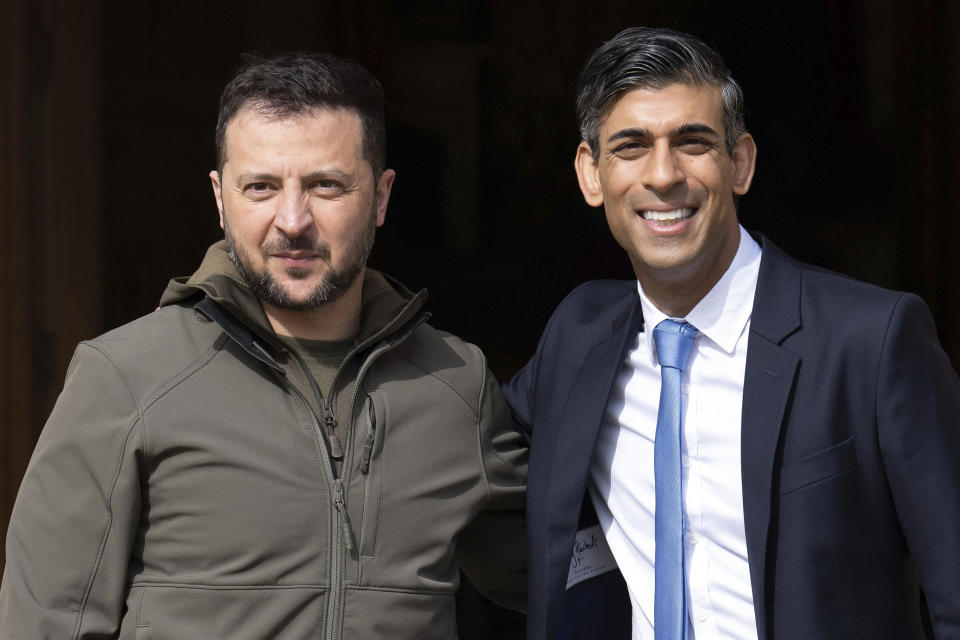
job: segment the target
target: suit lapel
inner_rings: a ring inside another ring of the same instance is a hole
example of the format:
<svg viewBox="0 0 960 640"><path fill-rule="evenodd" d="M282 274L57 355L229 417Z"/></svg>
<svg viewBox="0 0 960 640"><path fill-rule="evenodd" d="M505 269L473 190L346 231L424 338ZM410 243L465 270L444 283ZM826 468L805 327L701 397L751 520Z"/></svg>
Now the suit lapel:
<svg viewBox="0 0 960 640"><path fill-rule="evenodd" d="M782 427L800 361L799 356L781 346L782 340L801 328L800 307L801 282L799 269L792 265L792 261L767 239L761 236L762 256L749 337L743 397L741 438L743 495L745 530L756 619L760 640L767 637L768 610L766 576L775 461Z"/></svg>
<svg viewBox="0 0 960 640"><path fill-rule="evenodd" d="M642 315L635 293L630 299L630 306L622 310L612 319L610 332L587 351L560 416L551 466L551 492L548 517L552 530L569 534L571 545L554 544L549 547L550 584L564 584L569 567L573 538L587 485L591 457L603 418L611 388L623 361L625 353L642 324Z"/></svg>

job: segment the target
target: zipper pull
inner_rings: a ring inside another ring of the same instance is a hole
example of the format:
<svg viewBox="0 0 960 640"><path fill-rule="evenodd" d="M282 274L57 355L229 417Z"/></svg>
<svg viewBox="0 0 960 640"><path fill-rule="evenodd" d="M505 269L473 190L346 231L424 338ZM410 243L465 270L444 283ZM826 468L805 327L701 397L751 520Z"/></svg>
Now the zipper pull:
<svg viewBox="0 0 960 640"><path fill-rule="evenodd" d="M339 460L343 458L344 452L340 441L336 434L335 430L337 422L332 406L332 401L327 398L321 397L320 402L322 413L322 418L323 424L322 429L327 439L328 444L330 448L329 453L332 458Z"/></svg>
<svg viewBox="0 0 960 640"><path fill-rule="evenodd" d="M325 427L328 433L333 433L336 426L336 418L333 412L330 400L327 398L323 398L322 403L323 418Z"/></svg>
<svg viewBox="0 0 960 640"><path fill-rule="evenodd" d="M352 530L345 505L343 482L339 478L335 480L335 506L342 519L341 524L346 549L349 551L354 549Z"/></svg>
<svg viewBox="0 0 960 640"><path fill-rule="evenodd" d="M363 474L367 474L369 470L377 426L376 421L376 416L371 398L368 408L368 415L370 428L366 437L361 457L360 469Z"/></svg>

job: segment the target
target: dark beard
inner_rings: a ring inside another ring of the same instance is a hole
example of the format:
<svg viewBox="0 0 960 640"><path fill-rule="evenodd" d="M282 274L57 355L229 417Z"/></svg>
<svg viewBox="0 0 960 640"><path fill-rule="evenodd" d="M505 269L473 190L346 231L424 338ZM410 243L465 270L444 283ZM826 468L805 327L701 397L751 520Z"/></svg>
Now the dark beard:
<svg viewBox="0 0 960 640"><path fill-rule="evenodd" d="M314 310L341 297L355 281L364 267L371 251L375 234L375 218L371 218L369 225L358 234L348 249L344 267L338 270L331 265L321 281L304 300L292 300L287 292L266 269L255 271L251 270L249 257L241 250L237 248L230 235L229 226L225 224L225 234L229 257L254 294L263 302L273 307L294 311ZM329 245L321 240L312 240L304 235L291 238L281 237L260 248L265 261L270 253L286 251L310 251L329 263L331 253ZM287 275L294 279L302 279L308 276L308 271L295 268L286 269Z"/></svg>

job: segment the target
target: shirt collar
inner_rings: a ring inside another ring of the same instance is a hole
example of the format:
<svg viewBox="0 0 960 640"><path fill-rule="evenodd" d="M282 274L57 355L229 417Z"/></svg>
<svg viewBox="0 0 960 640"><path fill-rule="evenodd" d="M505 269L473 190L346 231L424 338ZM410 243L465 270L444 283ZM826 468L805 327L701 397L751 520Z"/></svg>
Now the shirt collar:
<svg viewBox="0 0 960 640"><path fill-rule="evenodd" d="M679 321L684 320L694 325L703 335L729 354L734 352L737 342L751 316L761 256L761 247L740 225L740 240L737 252L723 276L684 318L673 318ZM638 288L645 327L651 330L668 317L648 299L638 281ZM657 364L654 341L650 338L647 342L651 363Z"/></svg>

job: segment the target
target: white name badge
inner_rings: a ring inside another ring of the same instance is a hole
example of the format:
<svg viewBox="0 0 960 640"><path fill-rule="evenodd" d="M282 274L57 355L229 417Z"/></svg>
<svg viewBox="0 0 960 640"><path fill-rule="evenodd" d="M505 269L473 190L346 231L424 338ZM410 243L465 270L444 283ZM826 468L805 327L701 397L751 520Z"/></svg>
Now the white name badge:
<svg viewBox="0 0 960 640"><path fill-rule="evenodd" d="M577 531L566 586L567 590L581 582L615 569L617 565L608 546L601 525L596 525Z"/></svg>

